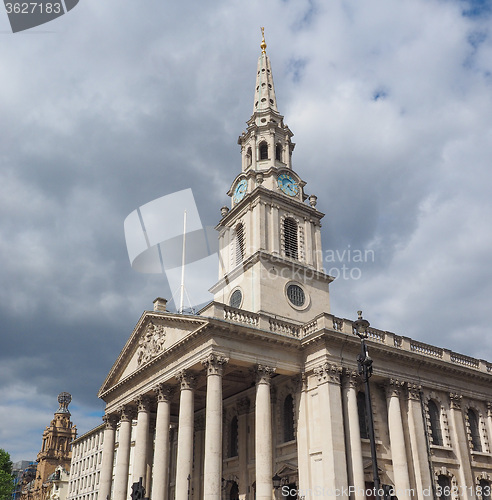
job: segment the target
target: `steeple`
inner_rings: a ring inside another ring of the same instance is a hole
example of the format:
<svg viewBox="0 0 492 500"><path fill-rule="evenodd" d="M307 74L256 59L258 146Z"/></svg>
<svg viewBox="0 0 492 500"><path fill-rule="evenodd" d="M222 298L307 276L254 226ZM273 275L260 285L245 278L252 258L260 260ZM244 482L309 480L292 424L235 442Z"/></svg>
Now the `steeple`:
<svg viewBox="0 0 492 500"><path fill-rule="evenodd" d="M278 112L273 77L270 61L266 51L266 44L264 36L264 27L262 31L261 53L258 59L254 98L253 113L247 123L248 129L238 138L238 142L241 146L242 156L242 171L253 170L262 170L271 165L273 160L275 167L283 167L292 168L291 161L291 155L295 145L290 141L293 134L283 122L283 116Z"/></svg>
<svg viewBox="0 0 492 500"><path fill-rule="evenodd" d="M316 209L316 196L305 194L304 188L306 184L292 168L293 134L278 111L270 61L266 53L266 44L262 27L261 53L258 60L253 114L247 122L247 129L238 139L242 159L241 170L233 181L228 194L231 198L231 210L224 207L221 211L223 217L218 226L220 257L219 281L210 290L214 295L214 301L223 303L235 309L274 314L278 317L304 322L323 312L329 312L329 296L328 285L334 279L324 273L321 243L320 222L324 214Z"/></svg>
<svg viewBox="0 0 492 500"><path fill-rule="evenodd" d="M266 47L267 47L264 36L264 29L262 26L262 42L260 46L262 50L262 52L258 60L257 71L255 96L254 101L253 113L261 113L268 110L272 110L278 113L274 87L273 77L269 58L266 52Z"/></svg>

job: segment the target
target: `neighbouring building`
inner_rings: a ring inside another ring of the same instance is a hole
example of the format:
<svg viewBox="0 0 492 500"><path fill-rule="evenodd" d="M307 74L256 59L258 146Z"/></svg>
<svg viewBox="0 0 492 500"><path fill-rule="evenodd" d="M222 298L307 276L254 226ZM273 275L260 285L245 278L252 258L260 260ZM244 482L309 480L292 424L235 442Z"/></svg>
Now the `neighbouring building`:
<svg viewBox="0 0 492 500"><path fill-rule="evenodd" d="M14 477L14 486L12 494L12 500L19 500L22 494L22 490L27 490L29 484L33 482L35 477L37 465L36 461L30 461L22 460L24 461L19 461L13 464L12 470L12 474Z"/></svg>
<svg viewBox="0 0 492 500"><path fill-rule="evenodd" d="M271 67L263 38L257 69L253 113L238 141L242 157L230 189L231 207L221 209L222 217L217 226L221 264L218 282L211 290L215 299L195 316L167 312L165 299L155 299L154 310L143 313L98 393L106 403L103 440L99 481L94 479L100 499L128 500L132 483L141 480L151 500L215 499L270 500L276 495L291 498L338 497L359 500L370 497L372 474L364 390L356 365L361 343L354 333L354 323L330 313L329 284L334 279L324 272L320 222L324 215L317 208L316 196L306 191L307 184L292 167L293 135L278 110ZM367 344L374 363L371 387L376 445L381 483L394 487L399 500L438 498L472 500L489 500L492 475L492 364L386 331L369 327Z"/></svg>
<svg viewBox="0 0 492 500"><path fill-rule="evenodd" d="M47 480L48 486L46 500L67 500L70 473L62 466L58 465L52 474L49 475Z"/></svg>
<svg viewBox="0 0 492 500"><path fill-rule="evenodd" d="M68 500L97 500L100 480L104 432L104 423L72 441L72 459L71 463L68 496Z"/></svg>
<svg viewBox="0 0 492 500"><path fill-rule="evenodd" d="M71 401L71 395L66 392L61 392L58 397L59 409L55 412L54 417L50 424L43 433L42 447L37 457L37 466L35 476L31 482L26 485L22 492L22 496L23 500L45 500L51 493L52 483L49 479L59 466L66 471L70 471L71 455L71 445L76 436L76 428L70 420L71 416L68 407Z"/></svg>

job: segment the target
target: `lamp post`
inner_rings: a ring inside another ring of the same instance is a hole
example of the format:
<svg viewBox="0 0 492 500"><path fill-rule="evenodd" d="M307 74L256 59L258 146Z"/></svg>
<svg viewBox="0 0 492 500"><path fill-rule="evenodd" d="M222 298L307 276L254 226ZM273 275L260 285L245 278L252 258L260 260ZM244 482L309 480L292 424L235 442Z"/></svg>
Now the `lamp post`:
<svg viewBox="0 0 492 500"><path fill-rule="evenodd" d="M362 311L358 311L358 318L354 323L355 333L361 341L361 351L357 358L358 368L358 372L362 377L365 387L365 395L366 411L372 461L372 465L375 499L381 500L380 489L380 481L377 462L376 448L374 432L374 428L369 381L373 371L372 365L373 361L370 357L368 353L367 347L365 342L369 335L367 330L370 324L367 320L362 318Z"/></svg>

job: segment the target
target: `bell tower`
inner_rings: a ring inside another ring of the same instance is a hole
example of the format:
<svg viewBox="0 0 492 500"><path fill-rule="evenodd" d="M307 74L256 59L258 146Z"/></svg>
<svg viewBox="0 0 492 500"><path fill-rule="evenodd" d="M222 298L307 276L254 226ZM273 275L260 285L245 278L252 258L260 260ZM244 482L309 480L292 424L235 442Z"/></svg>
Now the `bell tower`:
<svg viewBox="0 0 492 500"><path fill-rule="evenodd" d="M247 124L247 130L240 135L238 142L241 148L241 171L234 180L227 194L231 197L231 208L222 207L222 219L216 228L219 232L219 281L210 290L214 295L214 301L236 308L258 313L263 312L287 319L305 322L323 312L329 312L329 283L334 279L324 273L320 231L323 214L316 209L316 196L304 193L306 184L292 168L292 154L295 144L291 142L293 134L278 111L272 72L262 27L261 53L258 60L254 98L253 113Z"/></svg>

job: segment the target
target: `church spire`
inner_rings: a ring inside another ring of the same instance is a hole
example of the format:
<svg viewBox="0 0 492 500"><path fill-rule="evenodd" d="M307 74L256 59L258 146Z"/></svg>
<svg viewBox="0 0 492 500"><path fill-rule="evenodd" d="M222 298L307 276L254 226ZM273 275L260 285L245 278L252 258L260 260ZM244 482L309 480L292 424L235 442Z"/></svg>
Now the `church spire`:
<svg viewBox="0 0 492 500"><path fill-rule="evenodd" d="M271 110L278 112L273 81L273 77L271 69L270 61L266 53L266 49L267 45L265 41L264 33L264 29L262 26L262 41L260 46L262 50L262 52L258 60L254 106L253 113Z"/></svg>

